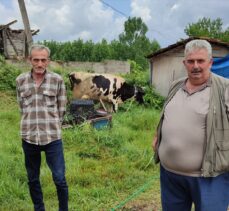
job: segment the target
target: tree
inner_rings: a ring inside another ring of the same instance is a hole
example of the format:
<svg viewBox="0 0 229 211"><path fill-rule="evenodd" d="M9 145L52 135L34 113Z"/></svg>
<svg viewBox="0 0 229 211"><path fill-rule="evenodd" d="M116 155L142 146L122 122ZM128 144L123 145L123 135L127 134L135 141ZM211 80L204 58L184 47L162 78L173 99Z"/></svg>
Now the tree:
<svg viewBox="0 0 229 211"><path fill-rule="evenodd" d="M98 62L102 62L100 61L108 59L112 58L110 56L110 48L106 40L104 39L102 39L101 43L98 43L94 45L94 48L92 54L92 60Z"/></svg>
<svg viewBox="0 0 229 211"><path fill-rule="evenodd" d="M131 18L129 17L127 21L124 24L124 32L119 35L119 39L120 43L124 46L125 51L124 55L129 59L136 61L139 64L144 68L148 68L148 62L145 56L153 51L157 50L160 48L159 44L155 41L151 42L147 37L146 34L148 30L148 28L145 23L144 23L140 17L135 17Z"/></svg>
<svg viewBox="0 0 229 211"><path fill-rule="evenodd" d="M213 38L221 40L227 42L229 41L229 28L227 28L224 32L223 28L223 24L222 19L218 18L214 20L209 19L211 18L207 18L203 17L205 18L199 19L197 23L194 23L188 24L184 30L185 33L189 36L199 36Z"/></svg>

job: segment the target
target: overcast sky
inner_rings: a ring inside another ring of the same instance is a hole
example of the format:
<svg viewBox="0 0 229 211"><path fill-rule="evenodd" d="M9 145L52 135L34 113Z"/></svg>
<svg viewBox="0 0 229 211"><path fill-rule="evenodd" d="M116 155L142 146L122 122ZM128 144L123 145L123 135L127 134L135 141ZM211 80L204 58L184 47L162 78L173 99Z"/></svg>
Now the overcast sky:
<svg viewBox="0 0 229 211"><path fill-rule="evenodd" d="M148 27L149 30L147 35L150 40L156 39L163 48L178 41L182 38L186 38L184 28L190 23L195 23L201 18L206 17L212 19L221 18L224 24L224 28L229 27L229 0L151 0L24 0L26 5L27 11L29 17L31 29L35 30L40 29L38 35L34 36L34 41L41 40L70 41L80 38L85 41L90 39L97 43L104 38L109 41L117 39L119 34L123 32L124 28L124 23L128 17L141 17ZM23 25L18 3L18 0L0 0L0 25L6 24L16 19L18 22L10 26L13 29L22 29Z"/></svg>

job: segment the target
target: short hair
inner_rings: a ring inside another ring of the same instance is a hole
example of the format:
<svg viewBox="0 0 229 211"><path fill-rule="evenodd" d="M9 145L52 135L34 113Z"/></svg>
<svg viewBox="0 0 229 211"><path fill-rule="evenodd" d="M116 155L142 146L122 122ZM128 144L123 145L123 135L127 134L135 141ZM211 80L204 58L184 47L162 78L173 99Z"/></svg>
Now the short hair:
<svg viewBox="0 0 229 211"><path fill-rule="evenodd" d="M185 57L191 52L195 50L204 49L207 51L207 52L210 60L212 57L212 49L211 45L208 41L200 39L197 39L190 41L187 43L186 42L184 54Z"/></svg>
<svg viewBox="0 0 229 211"><path fill-rule="evenodd" d="M30 47L29 52L29 56L31 56L33 50L46 50L48 54L48 58L49 57L51 52L49 48L47 46L40 44L34 44Z"/></svg>

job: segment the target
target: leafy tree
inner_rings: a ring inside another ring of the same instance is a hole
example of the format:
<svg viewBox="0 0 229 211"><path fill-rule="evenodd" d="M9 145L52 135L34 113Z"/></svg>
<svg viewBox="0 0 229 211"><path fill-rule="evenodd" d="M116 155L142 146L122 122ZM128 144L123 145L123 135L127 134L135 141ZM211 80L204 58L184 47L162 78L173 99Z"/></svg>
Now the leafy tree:
<svg viewBox="0 0 229 211"><path fill-rule="evenodd" d="M148 62L145 57L147 54L152 53L153 50L157 50L160 48L159 44L155 41L151 42L146 36L147 30L148 32L148 28L146 25L142 20L140 17L135 17L131 18L127 18L129 19L124 23L124 32L119 35L119 40L126 50L125 54L127 58L135 61L142 66L142 67L147 68L148 64Z"/></svg>
<svg viewBox="0 0 229 211"><path fill-rule="evenodd" d="M229 26L224 32L223 27L223 23L221 18L218 18L214 20L209 19L211 18L207 18L203 17L205 18L199 19L197 23L194 23L188 24L184 30L185 33L189 36L200 36L218 39L223 41L228 42L229 40Z"/></svg>
<svg viewBox="0 0 229 211"><path fill-rule="evenodd" d="M99 43L95 44L94 47L92 55L92 60L98 62L99 62L106 59L110 59L111 58L110 55L110 48L106 40L104 39Z"/></svg>

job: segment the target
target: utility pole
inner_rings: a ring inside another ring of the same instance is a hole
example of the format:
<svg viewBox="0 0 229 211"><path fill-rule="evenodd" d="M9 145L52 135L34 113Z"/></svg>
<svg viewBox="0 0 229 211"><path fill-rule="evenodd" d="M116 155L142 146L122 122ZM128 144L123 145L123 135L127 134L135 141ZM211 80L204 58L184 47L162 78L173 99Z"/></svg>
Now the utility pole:
<svg viewBox="0 0 229 211"><path fill-rule="evenodd" d="M26 56L28 56L29 49L33 43L32 35L31 31L28 17L25 5L24 0L18 0L19 5L23 21L25 31L26 39Z"/></svg>

